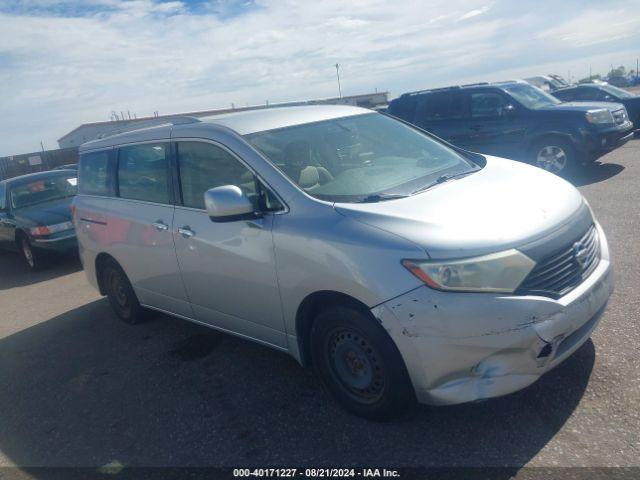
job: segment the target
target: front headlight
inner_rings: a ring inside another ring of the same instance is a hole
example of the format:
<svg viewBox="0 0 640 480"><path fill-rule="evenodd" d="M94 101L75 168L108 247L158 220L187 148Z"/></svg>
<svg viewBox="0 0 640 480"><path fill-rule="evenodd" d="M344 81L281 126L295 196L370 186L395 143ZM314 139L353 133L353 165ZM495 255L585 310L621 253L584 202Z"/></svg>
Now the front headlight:
<svg viewBox="0 0 640 480"><path fill-rule="evenodd" d="M535 262L524 254L514 249L478 257L464 259L443 261L403 260L402 264L412 273L430 287L440 290L450 291L487 292L499 292L510 293L514 292L535 266Z"/></svg>
<svg viewBox="0 0 640 480"><path fill-rule="evenodd" d="M30 229L31 234L35 236L40 236L47 235L64 231L69 230L73 228L73 224L70 220L66 222L59 223L57 224L40 226L34 227Z"/></svg>
<svg viewBox="0 0 640 480"><path fill-rule="evenodd" d="M609 124L614 123L613 115L609 110L605 109L598 109L596 110L591 110L586 113L586 119L589 123L596 124Z"/></svg>

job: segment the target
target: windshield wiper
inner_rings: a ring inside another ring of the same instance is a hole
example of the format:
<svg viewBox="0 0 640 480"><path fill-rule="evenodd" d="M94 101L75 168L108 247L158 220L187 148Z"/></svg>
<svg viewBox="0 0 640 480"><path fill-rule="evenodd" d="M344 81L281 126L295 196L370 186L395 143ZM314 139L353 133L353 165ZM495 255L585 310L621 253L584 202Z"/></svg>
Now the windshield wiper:
<svg viewBox="0 0 640 480"><path fill-rule="evenodd" d="M411 195L417 194L434 186L443 183L452 179L462 177L470 174L475 172L480 169L475 169L473 170L448 174L444 174L438 177L435 181L424 186L412 192Z"/></svg>
<svg viewBox="0 0 640 480"><path fill-rule="evenodd" d="M408 197L408 195L398 194L391 194L382 193L376 194L369 195L358 201L355 203L373 203L390 200L404 198Z"/></svg>

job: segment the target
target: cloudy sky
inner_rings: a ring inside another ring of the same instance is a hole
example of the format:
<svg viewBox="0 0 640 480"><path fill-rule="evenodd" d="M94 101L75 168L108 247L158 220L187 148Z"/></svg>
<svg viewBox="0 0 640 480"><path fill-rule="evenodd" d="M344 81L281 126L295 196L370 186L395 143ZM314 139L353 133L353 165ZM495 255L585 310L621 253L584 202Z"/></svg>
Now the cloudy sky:
<svg viewBox="0 0 640 480"><path fill-rule="evenodd" d="M57 148L57 139L81 123L108 120L112 111L130 111L141 117L157 111L163 114L222 107L333 96L337 95L334 63L340 63L343 95L388 89L394 97L404 91L473 81L496 80L551 73L580 78L588 75L590 64L595 72L606 72L612 64L633 67L640 52L640 0L615 1L565 0L465 0L402 1L398 0L128 0L0 0L0 156L38 150L41 139L46 148Z"/></svg>

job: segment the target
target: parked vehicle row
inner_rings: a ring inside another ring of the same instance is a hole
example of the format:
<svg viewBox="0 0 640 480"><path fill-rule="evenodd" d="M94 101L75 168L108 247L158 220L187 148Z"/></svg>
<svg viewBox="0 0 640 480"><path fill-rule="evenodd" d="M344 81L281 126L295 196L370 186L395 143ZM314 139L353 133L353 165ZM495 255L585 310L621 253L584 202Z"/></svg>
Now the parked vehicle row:
<svg viewBox="0 0 640 480"><path fill-rule="evenodd" d="M288 353L303 365L310 365L339 402L355 414L377 418L395 415L413 403L454 404L498 396L522 389L567 358L589 338L613 288L609 253L604 233L581 194L566 181L539 168L455 147L408 123L361 108L341 106L305 106L240 112L129 132L85 144L80 149L79 184L74 217L82 261L89 282L108 298L116 314L127 323L139 323L150 308L246 338ZM588 129L596 139L608 128L617 135L621 125L604 125L608 108L561 107L543 92L515 83L451 89L403 96L403 112L414 111L413 118L438 122L438 112L447 112L449 123L468 108L483 126L508 119L525 123L539 113L550 125L555 114ZM487 144L499 145L499 138L512 139L502 128L484 134Z"/></svg>
<svg viewBox="0 0 640 480"><path fill-rule="evenodd" d="M483 83L405 93L390 103L388 113L434 134L454 145L471 151L526 161L556 174L567 174L623 144L633 136L633 126L623 104L608 102L564 102L522 80L497 83Z"/></svg>
<svg viewBox="0 0 640 480"><path fill-rule="evenodd" d="M71 219L71 204L77 190L77 173L72 170L54 170L45 172L35 173L0 181L0 248L20 252L31 269L39 268L44 255L48 253L71 253L77 251L75 231Z"/></svg>

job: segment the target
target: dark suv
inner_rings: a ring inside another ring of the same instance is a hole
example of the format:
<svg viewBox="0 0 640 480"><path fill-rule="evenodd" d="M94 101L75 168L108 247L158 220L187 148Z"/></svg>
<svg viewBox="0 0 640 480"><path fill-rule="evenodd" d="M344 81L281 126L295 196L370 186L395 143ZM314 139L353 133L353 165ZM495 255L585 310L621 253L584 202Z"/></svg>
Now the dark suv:
<svg viewBox="0 0 640 480"><path fill-rule="evenodd" d="M565 173L618 147L633 136L633 126L623 105L615 103L581 102L565 103L526 82L511 81L491 84L483 83L406 93L391 102L388 113L418 126L464 149L487 154L526 161L555 173Z"/></svg>
<svg viewBox="0 0 640 480"><path fill-rule="evenodd" d="M636 129L640 129L640 96L612 85L589 83L564 88L553 92L552 95L563 101L591 101L614 102L623 104Z"/></svg>

